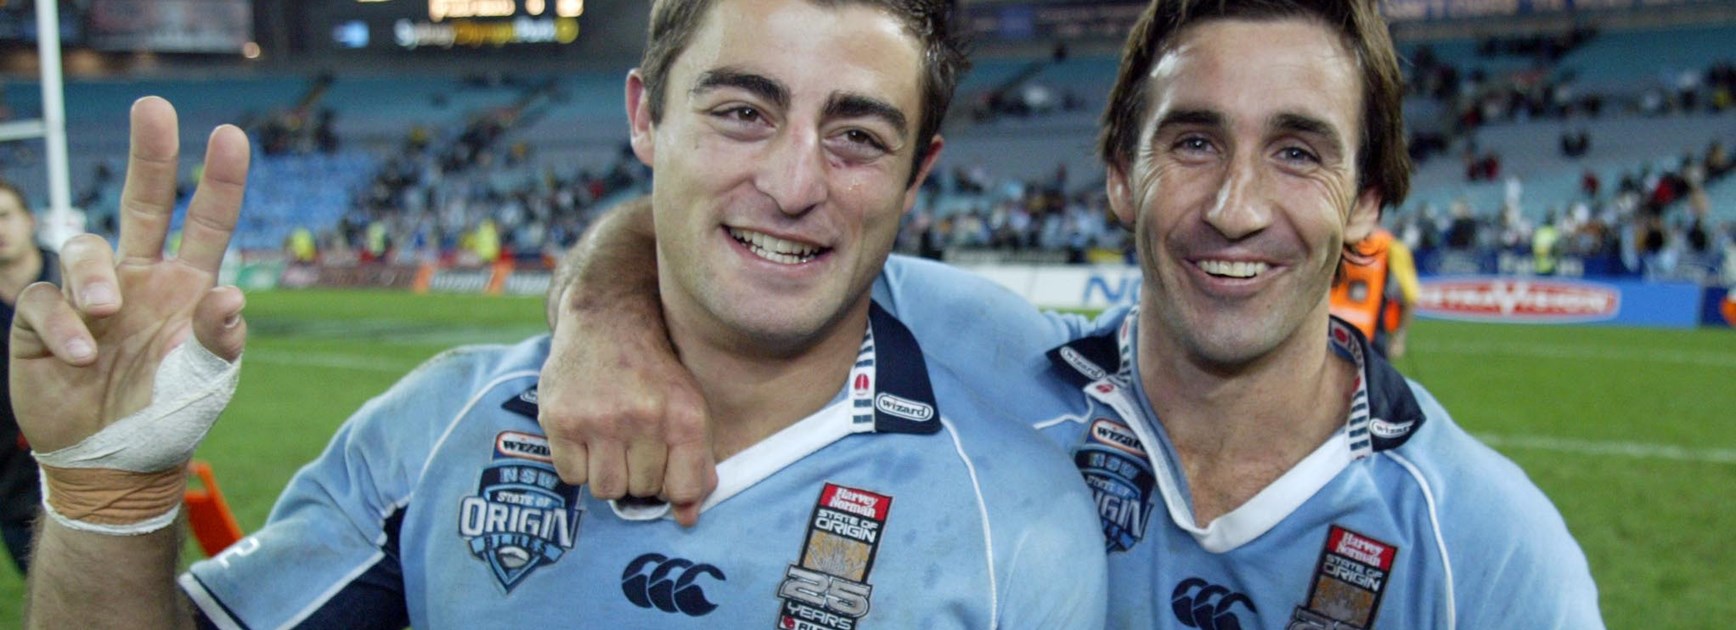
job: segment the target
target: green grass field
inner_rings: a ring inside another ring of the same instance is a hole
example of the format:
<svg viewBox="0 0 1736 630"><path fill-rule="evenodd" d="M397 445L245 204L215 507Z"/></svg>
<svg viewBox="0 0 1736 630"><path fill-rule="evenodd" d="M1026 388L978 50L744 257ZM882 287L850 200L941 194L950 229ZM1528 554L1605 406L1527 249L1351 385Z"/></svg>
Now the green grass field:
<svg viewBox="0 0 1736 630"><path fill-rule="evenodd" d="M1736 503L1727 503L1736 477L1736 332L1513 326L1420 322L1412 335L1412 353L1399 367L1429 387L1460 423L1518 462L1554 500L1589 557L1600 587L1603 614L1612 628L1717 628L1736 617L1736 549L1725 536L1736 529ZM454 344L515 341L543 330L540 300L362 292L281 291L253 294L247 311L252 333L240 392L198 455L214 465L222 488L245 529L262 524L277 493L300 465L314 458L347 415L421 361ZM8 565L0 567L0 628L18 627L23 585Z"/></svg>

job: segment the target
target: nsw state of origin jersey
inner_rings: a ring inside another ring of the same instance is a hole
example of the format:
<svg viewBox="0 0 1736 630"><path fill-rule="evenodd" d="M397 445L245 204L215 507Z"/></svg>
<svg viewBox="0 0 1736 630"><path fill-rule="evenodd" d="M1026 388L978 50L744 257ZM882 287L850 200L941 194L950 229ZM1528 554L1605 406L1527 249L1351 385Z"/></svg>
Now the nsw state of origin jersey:
<svg viewBox="0 0 1736 630"><path fill-rule="evenodd" d="M1334 319L1327 340L1335 356L1356 366L1359 377L1343 427L1251 500L1207 524L1195 523L1188 481L1168 435L1148 402L1165 394L1143 391L1136 349L1138 310L1122 307L1090 322L1075 316L1043 315L998 285L941 265L894 257L876 288L876 298L910 324L918 339L948 339L928 357L974 379L976 391L1012 400L1027 413L1023 418L1066 447L1094 495L1109 561L1109 628L1406 630L1420 628L1602 628L1595 588L1585 558L1554 507L1517 466L1469 436L1421 386L1407 381L1374 353L1355 328Z"/></svg>
<svg viewBox="0 0 1736 630"><path fill-rule="evenodd" d="M431 361L347 421L323 456L296 475L262 530L183 574L181 584L211 626L248 628L307 627L456 628L513 627L852 629L861 628L1096 628L1104 621L1104 557L1089 492L1061 451L986 399L967 392L946 369L929 369L908 330L878 307L844 392L825 408L719 464L719 486L694 529L677 526L664 506L603 502L559 480L536 416L536 383L547 348L546 336L511 347L460 350Z"/></svg>

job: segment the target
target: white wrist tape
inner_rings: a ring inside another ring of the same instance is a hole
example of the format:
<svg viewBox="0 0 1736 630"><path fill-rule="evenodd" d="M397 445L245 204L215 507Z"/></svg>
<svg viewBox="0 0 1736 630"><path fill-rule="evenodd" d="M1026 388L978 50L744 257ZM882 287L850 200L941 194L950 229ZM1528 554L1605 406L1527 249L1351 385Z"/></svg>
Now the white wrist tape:
<svg viewBox="0 0 1736 630"><path fill-rule="evenodd" d="M230 363L212 353L191 337L166 355L155 376L151 404L71 446L34 456L42 465L61 468L102 469L142 473L156 473L184 466L230 400L237 386L241 360ZM48 483L44 481L44 506L47 514L63 525L74 529L112 534L134 534L155 531L173 522L179 503L166 514L129 525L119 526L88 523L66 518L49 506Z"/></svg>

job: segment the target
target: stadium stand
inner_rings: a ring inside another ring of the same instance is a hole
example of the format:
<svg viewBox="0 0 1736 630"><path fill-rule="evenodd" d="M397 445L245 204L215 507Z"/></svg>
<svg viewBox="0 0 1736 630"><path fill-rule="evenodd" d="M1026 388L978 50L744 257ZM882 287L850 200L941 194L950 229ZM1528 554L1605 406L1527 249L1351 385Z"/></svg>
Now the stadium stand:
<svg viewBox="0 0 1736 630"><path fill-rule="evenodd" d="M399 260L452 259L486 220L509 252L530 260L548 256L572 241L596 212L644 184L646 171L624 151L619 70L551 74L251 76L192 80L79 80L66 86L75 196L99 231L113 224L128 102L145 93L169 96L181 108L184 147L202 146L204 131L221 122L238 122L255 135L257 154L238 249L277 251L295 228L312 229L322 250L337 260L385 258L377 234ZM1532 229L1553 217L1585 252L1613 258L1597 269L1639 275L1664 250L1681 254L1698 228L1716 253L1736 239L1736 188L1706 165L1710 145L1736 146L1736 80L1725 50L1736 29L1728 26L1649 31L1578 30L1524 37L1440 40L1403 44L1413 92L1405 103L1418 165L1409 202L1388 215L1388 225L1413 245L1426 271L1457 221L1474 226L1470 248L1523 255ZM902 235L901 248L935 257L1055 262L1120 260L1128 240L1104 215L1100 171L1093 148L1097 117L1118 59L1101 51L1072 55L1057 49L1045 55L981 59L961 86L944 156ZM43 170L27 142L0 153L6 174L33 192ZM40 109L40 92L26 80L4 85L5 105L15 117ZM1572 155L1563 151L1564 139L1584 142ZM1703 209L1690 208L1691 191L1700 189Z"/></svg>

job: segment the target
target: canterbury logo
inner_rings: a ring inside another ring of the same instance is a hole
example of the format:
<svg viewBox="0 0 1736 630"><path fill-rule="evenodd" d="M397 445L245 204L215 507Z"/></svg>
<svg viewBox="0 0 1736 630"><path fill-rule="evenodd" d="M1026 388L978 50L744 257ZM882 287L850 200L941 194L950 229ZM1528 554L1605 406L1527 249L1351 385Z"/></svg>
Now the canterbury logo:
<svg viewBox="0 0 1736 630"><path fill-rule="evenodd" d="M647 553L636 558L627 565L622 576L622 590L628 600L638 607L694 616L703 616L716 609L717 605L707 600L697 580L705 575L720 582L727 579L720 569L708 564L696 564L685 559L671 558L655 553Z"/></svg>
<svg viewBox="0 0 1736 630"><path fill-rule="evenodd" d="M1231 591L1225 587L1211 584L1197 577L1182 581L1172 593L1172 607L1177 618L1184 626L1204 630L1243 630L1242 621L1235 615L1235 608L1239 603L1249 612L1258 613L1249 596Z"/></svg>

